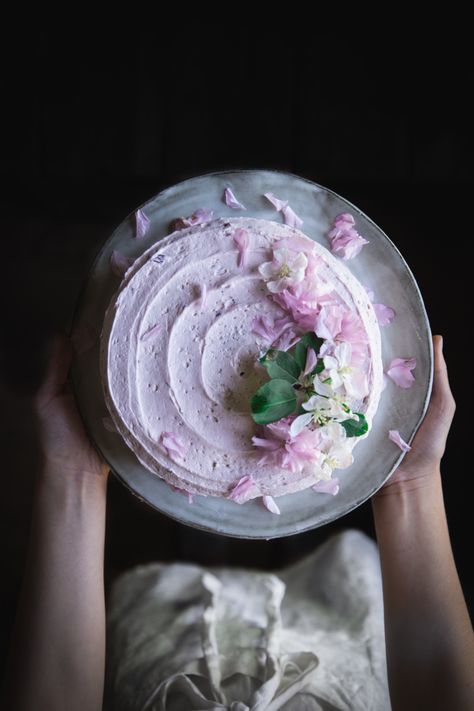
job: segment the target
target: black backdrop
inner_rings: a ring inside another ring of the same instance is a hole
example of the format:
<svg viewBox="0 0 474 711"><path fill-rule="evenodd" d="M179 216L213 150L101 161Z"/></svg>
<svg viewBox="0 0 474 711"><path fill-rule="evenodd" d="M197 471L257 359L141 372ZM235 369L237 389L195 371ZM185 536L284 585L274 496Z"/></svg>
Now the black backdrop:
<svg viewBox="0 0 474 711"><path fill-rule="evenodd" d="M67 324L80 287L95 254L110 232L127 214L165 186L196 174L231 168L276 168L299 174L339 192L367 213L394 241L413 271L423 295L434 334L443 333L452 389L458 406L442 468L448 519L460 577L469 602L472 598L470 571L471 502L469 495L470 398L467 394L473 371L468 341L470 324L466 304L472 269L468 256L472 227L468 186L470 122L466 66L469 49L459 29L398 31L390 40L385 31L363 35L347 26L315 30L314 20L287 27L284 17L276 24L250 27L231 17L219 23L191 22L158 27L144 20L121 34L91 25L76 38L67 30L31 30L28 39L14 44L3 67L3 143L1 164L2 310L1 388L4 423L1 429L4 460L2 510L2 638L6 638L15 604L25 550L33 472L38 459L33 418L28 404L44 362L44 342L51 330ZM333 532L353 525L373 535L370 503L325 527L299 536L267 542L250 542L221 538L184 527L140 504L111 476L110 483L106 551L107 586L116 573L133 564L150 560L187 560L201 563L277 568L300 557Z"/></svg>

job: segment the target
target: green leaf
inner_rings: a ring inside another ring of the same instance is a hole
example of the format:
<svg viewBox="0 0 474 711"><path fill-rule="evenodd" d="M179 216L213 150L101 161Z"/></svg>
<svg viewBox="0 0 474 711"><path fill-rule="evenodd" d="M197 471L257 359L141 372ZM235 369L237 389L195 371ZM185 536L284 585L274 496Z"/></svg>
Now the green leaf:
<svg viewBox="0 0 474 711"><path fill-rule="evenodd" d="M295 350L295 360L299 367L301 372L304 368L306 363L307 351L308 347L314 348L313 349L317 355L323 343L323 339L317 337L315 333L311 331L303 335L296 345ZM320 372L324 369L324 364L320 360L310 373L313 374Z"/></svg>
<svg viewBox="0 0 474 711"><path fill-rule="evenodd" d="M289 353L275 349L270 349L259 361L267 370L270 377L274 379L283 379L291 383L295 383L297 380L300 373L300 369L296 362L294 357Z"/></svg>
<svg viewBox="0 0 474 711"><path fill-rule="evenodd" d="M288 381L284 379L273 379L260 387L251 399L252 418L258 424L265 425L287 416L293 412L296 406L296 392Z"/></svg>
<svg viewBox="0 0 474 711"><path fill-rule="evenodd" d="M339 423L345 428L347 437L356 437L360 436L364 434L368 431L368 424L365 417L363 413L353 413L359 416L359 420L351 419L346 420Z"/></svg>

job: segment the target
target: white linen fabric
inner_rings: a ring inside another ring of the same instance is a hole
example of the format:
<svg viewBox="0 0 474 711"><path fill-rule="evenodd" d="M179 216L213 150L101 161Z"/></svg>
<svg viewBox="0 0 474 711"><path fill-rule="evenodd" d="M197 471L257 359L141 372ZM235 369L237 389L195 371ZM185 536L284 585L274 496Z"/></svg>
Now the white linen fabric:
<svg viewBox="0 0 474 711"><path fill-rule="evenodd" d="M192 711L200 710L267 711L390 710L386 665L380 563L376 543L362 532L350 529L333 536L298 563L274 573L235 568L207 568L187 563L157 563L136 567L122 575L115 581L108 601L107 620L107 641L106 709L117 711Z"/></svg>

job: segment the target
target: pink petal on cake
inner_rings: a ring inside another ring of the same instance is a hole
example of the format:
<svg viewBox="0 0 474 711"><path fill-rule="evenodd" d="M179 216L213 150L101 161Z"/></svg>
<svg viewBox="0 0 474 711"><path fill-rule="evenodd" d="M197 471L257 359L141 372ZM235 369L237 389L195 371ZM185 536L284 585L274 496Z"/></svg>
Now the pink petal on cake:
<svg viewBox="0 0 474 711"><path fill-rule="evenodd" d="M380 326L386 326L392 321L396 314L395 310L390 307L383 304L374 303L373 306Z"/></svg>
<svg viewBox="0 0 474 711"><path fill-rule="evenodd" d="M285 224L291 227L298 228L303 225L303 221L293 210L289 205L282 208L282 212L284 219Z"/></svg>
<svg viewBox="0 0 474 711"><path fill-rule="evenodd" d="M388 434L389 439L397 445L402 451L407 452L411 450L411 446L410 446L402 439L398 430L390 430Z"/></svg>
<svg viewBox="0 0 474 711"><path fill-rule="evenodd" d="M334 496L339 492L339 478L335 477L327 481L321 481L311 487L315 491L319 493L323 493L330 494Z"/></svg>
<svg viewBox="0 0 474 711"><path fill-rule="evenodd" d="M136 239L141 239L145 235L148 230L150 223L150 221L147 216L143 213L141 209L137 209L135 213L136 223Z"/></svg>
<svg viewBox="0 0 474 711"><path fill-rule="evenodd" d="M281 514L280 510L272 496L263 496L262 499L264 505L267 509L269 511L274 514Z"/></svg>
<svg viewBox="0 0 474 711"><path fill-rule="evenodd" d="M254 479L250 476L243 476L231 490L227 496L227 498L236 502L237 503L242 504L249 500L258 488Z"/></svg>
<svg viewBox="0 0 474 711"><path fill-rule="evenodd" d="M246 254L249 244L249 236L246 230L241 228L237 228L234 233L233 240L237 247L239 251L239 257L238 266L241 267L245 266L246 258Z"/></svg>
<svg viewBox="0 0 474 711"><path fill-rule="evenodd" d="M107 416L106 416L102 418L102 423L105 429L109 432L117 434L118 432L113 421L111 417Z"/></svg>
<svg viewBox="0 0 474 711"><path fill-rule="evenodd" d="M315 366L317 362L317 356L313 348L307 348L306 361L303 373L303 375L308 375L312 371Z"/></svg>
<svg viewBox="0 0 474 711"><path fill-rule="evenodd" d="M158 323L147 330L142 334L140 340L144 341L148 340L151 336L155 335L162 329L162 325Z"/></svg>
<svg viewBox="0 0 474 711"><path fill-rule="evenodd" d="M411 372L416 366L416 358L395 358L390 364L387 370L385 371L389 378L400 387L406 389L410 388L416 380Z"/></svg>
<svg viewBox="0 0 474 711"><path fill-rule="evenodd" d="M96 329L88 323L78 323L71 336L71 340L75 354L79 355L85 352L94 346L99 341L99 335Z"/></svg>
<svg viewBox="0 0 474 711"><path fill-rule="evenodd" d="M179 436L171 432L165 431L161 433L162 444L167 451L168 456L174 458L175 456L182 457L187 453L187 447Z"/></svg>
<svg viewBox="0 0 474 711"><path fill-rule="evenodd" d="M373 291L368 287L364 285L364 288L366 291L370 301L373 302L375 297L375 295Z"/></svg>
<svg viewBox="0 0 474 711"><path fill-rule="evenodd" d="M235 209L239 209L246 210L247 208L240 202L239 202L230 188L226 188L224 192L224 198L227 206Z"/></svg>
<svg viewBox="0 0 474 711"><path fill-rule="evenodd" d="M290 328L288 328L278 337L276 341L272 342L272 347L278 350L285 351L285 352L294 346L300 339L302 335L296 335L294 331Z"/></svg>
<svg viewBox="0 0 474 711"><path fill-rule="evenodd" d="M273 193L269 192L268 192L263 195L265 196L271 203L275 208L278 211L280 211L288 205L288 201L286 200L282 200L276 197Z"/></svg>
<svg viewBox="0 0 474 711"><path fill-rule="evenodd" d="M353 216L349 213L342 213L337 215L333 223L338 227L343 229L353 227L355 224L355 220Z"/></svg>
<svg viewBox="0 0 474 711"><path fill-rule="evenodd" d="M110 265L113 273L118 277L123 278L130 267L133 264L134 260L124 255L118 251L114 250L111 255L110 260Z"/></svg>
<svg viewBox="0 0 474 711"><path fill-rule="evenodd" d="M281 445L281 442L274 440L270 440L253 436L252 437L252 442L255 446L260 447L264 449L273 450L279 449Z"/></svg>

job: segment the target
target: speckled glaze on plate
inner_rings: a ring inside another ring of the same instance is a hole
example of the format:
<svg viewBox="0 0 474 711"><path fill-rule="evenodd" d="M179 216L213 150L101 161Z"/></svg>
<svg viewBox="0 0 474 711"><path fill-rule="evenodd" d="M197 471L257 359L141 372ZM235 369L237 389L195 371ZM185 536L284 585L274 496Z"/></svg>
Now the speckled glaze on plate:
<svg viewBox="0 0 474 711"><path fill-rule="evenodd" d="M389 380L382 394L370 436L357 445L353 466L336 472L341 484L337 496L315 493L311 489L277 498L281 515L270 514L258 498L241 505L220 498L195 496L193 504L144 467L118 434L106 430L102 421L108 414L102 394L99 367L99 339L93 346L75 357L72 372L73 384L79 408L90 436L117 476L132 492L158 510L185 524L212 532L241 538L268 539L295 534L329 523L359 506L379 489L398 465L405 454L388 439L388 429L398 429L405 440L411 442L426 412L431 392L433 373L433 358L431 332L421 294L411 271L399 251L383 231L356 207L335 193L306 179L284 172L260 170L241 170L208 174L186 180L164 190L139 207L151 221L147 234L140 240L135 239L135 210L126 217L106 242L96 259L77 305L73 326L88 324L100 333L105 311L120 282L111 272L109 258L114 249L134 259L168 233L170 222L177 217L192 214L199 206L213 209L215 217L244 215L278 221L283 218L262 195L269 191L286 200L304 221L301 231L324 246L329 247L326 235L336 214L349 211L355 216L357 229L369 242L356 258L345 263L361 283L374 291L377 302L392 306L397 313L393 322L381 330L384 368L396 357L416 357L415 384L408 390L403 390ZM226 206L222 196L227 186L247 208L246 212L234 210Z"/></svg>

